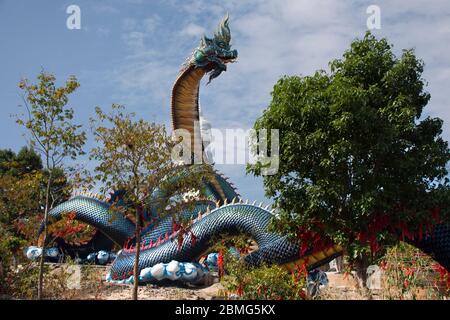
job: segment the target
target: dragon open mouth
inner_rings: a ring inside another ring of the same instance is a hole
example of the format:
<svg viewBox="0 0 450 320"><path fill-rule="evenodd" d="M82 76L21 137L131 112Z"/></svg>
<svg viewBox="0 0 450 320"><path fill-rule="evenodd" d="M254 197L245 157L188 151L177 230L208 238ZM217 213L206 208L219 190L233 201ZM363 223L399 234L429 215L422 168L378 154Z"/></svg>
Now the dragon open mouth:
<svg viewBox="0 0 450 320"><path fill-rule="evenodd" d="M237 58L222 58L221 60L225 63L233 63L237 61Z"/></svg>
<svg viewBox="0 0 450 320"><path fill-rule="evenodd" d="M231 50L224 53L218 55L224 64L225 63L232 63L236 61L238 56L238 54L236 50Z"/></svg>

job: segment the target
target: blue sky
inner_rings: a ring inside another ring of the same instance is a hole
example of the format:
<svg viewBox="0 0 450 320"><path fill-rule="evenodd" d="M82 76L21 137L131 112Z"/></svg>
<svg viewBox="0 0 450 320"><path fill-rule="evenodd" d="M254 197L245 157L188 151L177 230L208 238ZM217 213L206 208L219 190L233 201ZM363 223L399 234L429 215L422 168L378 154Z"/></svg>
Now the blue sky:
<svg viewBox="0 0 450 320"><path fill-rule="evenodd" d="M398 54L404 48L415 48L417 55L426 62L424 75L432 98L425 114L444 118L444 138L450 140L450 114L448 106L448 89L450 81L450 56L447 51L450 40L450 2L446 0L418 1L306 1L300 0L222 1L172 0L166 1L120 0L102 1L0 0L0 104L0 148L18 149L25 144L24 134L9 115L17 112L20 99L17 84L23 76L32 80L42 68L53 72L61 82L71 75L76 75L82 85L69 101L76 114L76 121L87 126L96 105L106 109L113 103L120 103L143 119L169 124L169 99L172 85L181 64L198 43L202 33L211 35L222 16L229 11L233 47L239 51L239 62L229 66L228 71L206 87L202 84L200 101L204 115L214 128L250 128L270 100L270 92L275 82L283 75L310 74L319 69L326 69L329 60L339 57L353 39L363 36L366 29L366 8L373 3L381 7L381 29L374 32L377 36L386 36ZM245 175L244 165L221 165L220 169L229 176L244 197L266 202L261 180ZM66 8L73 3L81 8L81 30L66 29ZM92 146L92 138L87 147Z"/></svg>

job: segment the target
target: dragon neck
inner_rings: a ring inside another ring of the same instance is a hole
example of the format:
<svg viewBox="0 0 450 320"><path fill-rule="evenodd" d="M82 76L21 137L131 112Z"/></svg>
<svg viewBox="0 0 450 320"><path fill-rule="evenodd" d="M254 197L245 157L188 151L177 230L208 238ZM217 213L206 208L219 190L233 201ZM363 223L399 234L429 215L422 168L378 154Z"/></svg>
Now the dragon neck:
<svg viewBox="0 0 450 320"><path fill-rule="evenodd" d="M172 130L183 129L188 131L191 138L191 151L195 159L203 159L203 146L200 127L199 92L200 83L203 76L211 69L205 68L201 68L191 65L181 70L175 82L172 91L171 106ZM234 191L228 196L217 177L211 177L209 182L217 194L221 204L226 200L231 201L236 195ZM229 184L225 180L224 184Z"/></svg>
<svg viewBox="0 0 450 320"><path fill-rule="evenodd" d="M179 73L172 90L171 105L172 130L183 129L189 131L191 142L191 152L196 159L202 159L203 153L202 141L200 128L199 93L200 82L202 78L208 71L204 68L198 68L192 65L190 65Z"/></svg>

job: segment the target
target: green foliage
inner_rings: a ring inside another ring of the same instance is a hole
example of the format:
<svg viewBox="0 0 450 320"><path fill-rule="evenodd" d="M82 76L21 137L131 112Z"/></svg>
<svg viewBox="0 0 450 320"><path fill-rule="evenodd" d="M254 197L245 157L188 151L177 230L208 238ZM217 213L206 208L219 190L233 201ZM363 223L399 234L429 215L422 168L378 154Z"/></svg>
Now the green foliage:
<svg viewBox="0 0 450 320"><path fill-rule="evenodd" d="M26 173L27 169L23 170L27 166L21 167L16 165L16 154L7 152L13 156L2 163L4 168L10 168L4 173L0 174L0 273L0 287L2 291L9 291L6 287L6 280L10 277L11 267L16 265L25 259L21 251L25 247L35 240L36 236L37 227L41 218L37 215L40 209L41 191L40 178L43 176L38 172ZM5 154L3 149L0 154Z"/></svg>
<svg viewBox="0 0 450 320"><path fill-rule="evenodd" d="M33 149L26 147L22 147L17 155L11 150L5 150L7 149L0 150L0 175L5 175L17 176L28 173L31 173L42 169L42 162L40 157Z"/></svg>
<svg viewBox="0 0 450 320"><path fill-rule="evenodd" d="M26 147L22 147L18 153L16 157L16 161L18 165L19 169L19 170L18 174L31 173L42 169L42 161L40 156L36 153L34 149Z"/></svg>
<svg viewBox="0 0 450 320"><path fill-rule="evenodd" d="M16 155L12 150L8 149L4 149L0 150L0 172L2 175L8 173L11 169L11 165L14 160L16 157Z"/></svg>
<svg viewBox="0 0 450 320"><path fill-rule="evenodd" d="M299 268L291 274L287 270L280 266L276 265L265 265L255 268L256 267L246 265L229 251L230 247L236 248L242 256L248 254L252 250L255 243L244 234L237 235L223 234L211 240L211 250L219 253L223 259L223 263L218 261L219 274L221 277L221 282L226 291L225 295L229 296L234 295L241 299L263 300L272 299L283 299L293 300L306 298L306 269Z"/></svg>
<svg viewBox="0 0 450 320"><path fill-rule="evenodd" d="M42 220L42 208L45 204L45 194L48 177L48 171L42 169L41 157L31 149L24 147L16 154L10 150L0 150L0 235L0 270L1 291L20 298L31 298L35 296L36 275L38 270L35 266L32 271L31 266L22 253L26 247L36 242L36 235ZM57 204L67 197L69 185L64 172L56 168L53 175L53 184L50 190L51 200ZM22 269L18 272L16 266L20 264Z"/></svg>
<svg viewBox="0 0 450 320"><path fill-rule="evenodd" d="M40 156L31 149L24 147L16 154L10 150L0 150L0 166L3 169L0 174L0 224L4 231L3 236L3 240L13 238L20 239L21 247L28 245L35 241L38 227L42 218L41 212L41 208L45 206L45 191L48 178L48 171L43 170ZM67 198L69 192L70 186L63 170L55 169L53 176L53 184L50 191L51 199L55 204L59 203ZM18 246L15 250L19 250Z"/></svg>
<svg viewBox="0 0 450 320"><path fill-rule="evenodd" d="M378 40L368 32L363 39L355 40L341 58L330 63L331 72L319 71L310 76L287 76L279 80L273 89L271 103L254 125L255 129L280 129L280 168L275 175L263 177L267 197L274 197L276 204L281 210L280 217L273 225L275 229L300 237L303 230L315 232L346 247L351 257L358 258L368 254L368 243L372 252L378 251L383 244L391 244L397 241L396 233L419 234L426 225L440 221L438 215L432 216L430 209L441 206L449 196L446 164L450 158L448 143L441 138L443 120L438 118L420 117L431 96L424 89L426 84L422 77L424 63L417 58L412 50L404 50L400 58L394 55L391 45L384 39ZM261 163L248 167L248 171L256 175L261 174ZM440 211L441 217L449 215L443 206Z"/></svg>
<svg viewBox="0 0 450 320"><path fill-rule="evenodd" d="M80 132L81 125L76 125L72 123L74 112L72 108L67 107L68 99L68 95L73 93L79 86L77 79L73 76L69 77L64 86L57 88L55 83L56 79L54 75L43 71L38 76L39 83L35 84L31 84L27 79L21 80L18 87L24 91L23 101L27 112L27 117L18 117L17 123L28 129L31 134L30 142L37 150L50 159L44 159L48 168L52 165L56 167L61 164L62 160L68 156L75 160L77 155L83 154L82 148L86 139L86 134L82 131Z"/></svg>
<svg viewBox="0 0 450 320"><path fill-rule="evenodd" d="M28 218L37 214L40 209L41 199L41 184L42 175L38 173L33 174L28 174L17 177L6 175L0 175L0 222L10 227L12 226L17 219Z"/></svg>
<svg viewBox="0 0 450 320"><path fill-rule="evenodd" d="M246 266L240 261L228 254L224 257L226 273L223 278L222 283L228 294L237 294L239 299L264 300L292 300L305 299L306 274L290 274L282 267L277 265L267 266L263 266L256 268Z"/></svg>

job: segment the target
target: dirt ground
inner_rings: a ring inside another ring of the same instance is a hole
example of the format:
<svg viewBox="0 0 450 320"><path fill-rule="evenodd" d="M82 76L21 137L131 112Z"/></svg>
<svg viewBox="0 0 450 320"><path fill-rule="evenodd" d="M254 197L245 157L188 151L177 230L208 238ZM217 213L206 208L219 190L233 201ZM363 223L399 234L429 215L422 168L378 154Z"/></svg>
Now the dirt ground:
<svg viewBox="0 0 450 320"><path fill-rule="evenodd" d="M172 286L165 286L161 287L156 285L149 285L140 287L138 295L140 300L203 300L220 299L220 292L223 288L218 282L210 286L202 288L191 288ZM114 300L129 300L131 297L131 286L123 285L106 285L100 293L86 293L85 297L80 297L80 299Z"/></svg>
<svg viewBox="0 0 450 320"><path fill-rule="evenodd" d="M150 284L140 287L138 295L140 300L201 300L224 299L223 289L216 274L213 274L203 286L198 287L172 283L168 281L160 284ZM363 291L359 289L356 282L352 277L337 273L327 273L329 284L322 292L320 299L335 300L366 300L379 299L377 291ZM73 296L74 299L78 299L115 300L129 300L131 296L131 286L127 285L110 284L103 281L101 287L91 286L86 286ZM103 269L97 269L103 279L107 271Z"/></svg>
<svg viewBox="0 0 450 320"><path fill-rule="evenodd" d="M212 272L205 281L203 285L197 286L169 281L169 280L156 284L150 284L139 286L138 298L143 300L147 299L152 300L200 300L223 299L223 288L218 279L217 273ZM131 298L131 290L132 286L128 285L108 283L104 280L109 268L101 267L93 268L91 267L89 272L84 269L82 279L73 278L68 281L82 283L81 287L72 291L71 298L74 299L88 300L92 299L99 300L127 300Z"/></svg>
<svg viewBox="0 0 450 320"><path fill-rule="evenodd" d="M210 285L196 288L179 285L168 284L160 285L147 285L139 288L139 299L144 300L200 300L223 299L223 288L221 284L216 282ZM323 290L320 299L333 300L372 300L379 299L378 293L373 291L363 291L358 288L355 281L349 277L345 277L340 274L329 276L330 280L330 285ZM131 296L131 287L126 285L106 284L99 290L85 291L82 296L77 297L77 299L121 300L128 300Z"/></svg>

